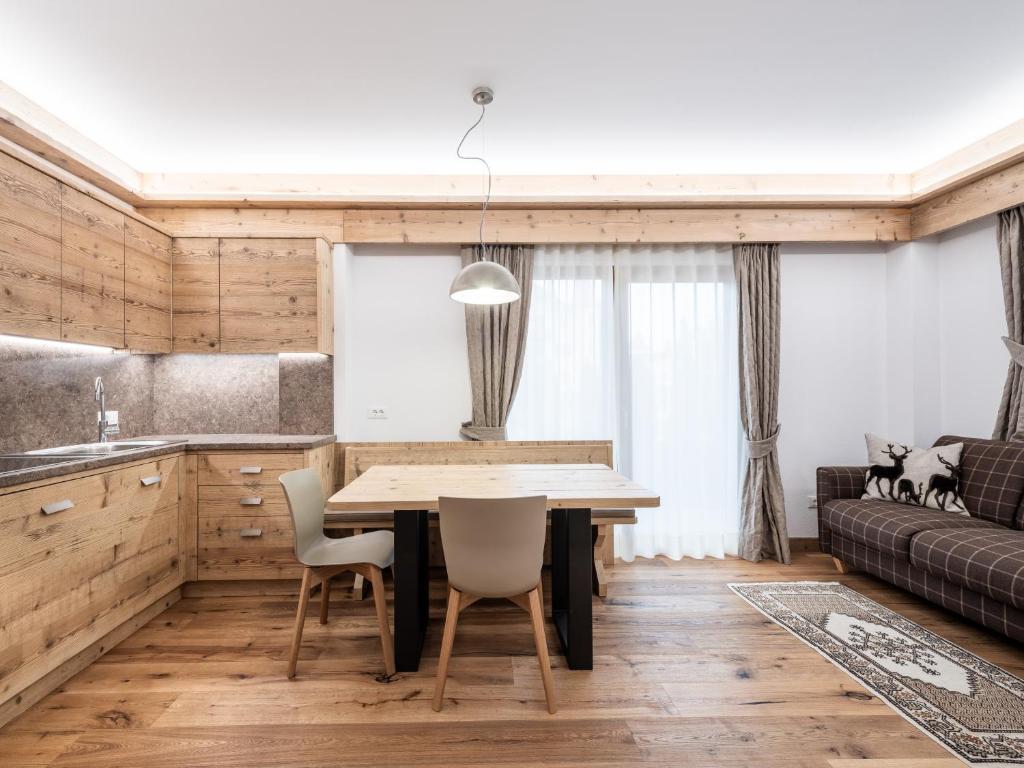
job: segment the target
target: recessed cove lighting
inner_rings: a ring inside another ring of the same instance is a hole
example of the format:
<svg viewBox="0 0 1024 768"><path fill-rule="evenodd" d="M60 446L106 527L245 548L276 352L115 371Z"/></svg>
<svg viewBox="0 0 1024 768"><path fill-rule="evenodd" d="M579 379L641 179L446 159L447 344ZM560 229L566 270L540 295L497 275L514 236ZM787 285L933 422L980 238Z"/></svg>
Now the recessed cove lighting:
<svg viewBox="0 0 1024 768"><path fill-rule="evenodd" d="M57 351L61 350L71 352L77 352L113 354L118 351L111 347L101 346L79 343L32 338L0 334L0 344L16 347L46 349Z"/></svg>

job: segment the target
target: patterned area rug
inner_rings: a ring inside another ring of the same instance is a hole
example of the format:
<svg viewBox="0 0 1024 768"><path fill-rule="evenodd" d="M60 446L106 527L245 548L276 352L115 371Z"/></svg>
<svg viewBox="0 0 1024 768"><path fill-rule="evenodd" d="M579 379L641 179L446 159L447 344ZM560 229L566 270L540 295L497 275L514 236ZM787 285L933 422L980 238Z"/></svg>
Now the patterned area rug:
<svg viewBox="0 0 1024 768"><path fill-rule="evenodd" d="M924 732L971 766L1024 766L1024 681L838 583L809 582L729 584L734 592L845 671Z"/></svg>

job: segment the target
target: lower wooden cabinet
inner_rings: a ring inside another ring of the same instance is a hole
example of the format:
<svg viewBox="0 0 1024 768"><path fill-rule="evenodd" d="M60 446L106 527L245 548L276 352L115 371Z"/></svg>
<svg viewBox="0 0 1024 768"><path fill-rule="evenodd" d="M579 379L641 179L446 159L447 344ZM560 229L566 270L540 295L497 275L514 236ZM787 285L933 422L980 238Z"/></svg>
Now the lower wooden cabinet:
<svg viewBox="0 0 1024 768"><path fill-rule="evenodd" d="M283 473L306 465L303 451L283 452L242 452L202 454L198 458L198 580L279 579L301 577L302 569L294 557L292 527L289 510L278 477Z"/></svg>
<svg viewBox="0 0 1024 768"><path fill-rule="evenodd" d="M197 543L197 580L289 579L302 577L302 568L294 556L293 530L288 506L278 478L284 472L305 467L315 468L322 477L326 491L333 486L334 444L305 450L254 452L237 451L202 454L198 455L196 499L198 524Z"/></svg>
<svg viewBox="0 0 1024 768"><path fill-rule="evenodd" d="M0 705L12 699L179 586L182 578L179 555L178 456L154 461L0 494L0 643Z"/></svg>

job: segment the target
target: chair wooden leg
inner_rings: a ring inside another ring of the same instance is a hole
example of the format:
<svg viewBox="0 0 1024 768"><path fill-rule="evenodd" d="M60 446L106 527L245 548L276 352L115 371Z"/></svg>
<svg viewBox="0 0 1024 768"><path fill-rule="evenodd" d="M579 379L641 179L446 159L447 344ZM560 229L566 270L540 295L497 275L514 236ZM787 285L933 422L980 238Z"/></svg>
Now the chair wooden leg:
<svg viewBox="0 0 1024 768"><path fill-rule="evenodd" d="M386 672L388 676L396 673L394 647L388 617L386 598L383 582L381 569L372 565L368 567L380 632Z"/></svg>
<svg viewBox="0 0 1024 768"><path fill-rule="evenodd" d="M290 650L287 676L290 680L295 676L304 623L310 595L312 575L312 568L306 567L303 574L292 642Z"/></svg>
<svg viewBox="0 0 1024 768"><path fill-rule="evenodd" d="M557 703L551 670L544 625L544 617L543 604L539 587L528 593L530 613L539 665L543 682L548 712L552 714L557 712Z"/></svg>
<svg viewBox="0 0 1024 768"><path fill-rule="evenodd" d="M595 526L593 561L593 584L594 592L600 597L607 597L607 577L605 571L605 562L607 538L608 537L607 530L608 526Z"/></svg>
<svg viewBox="0 0 1024 768"><path fill-rule="evenodd" d="M833 564L837 571L841 574L847 574L852 572L852 568L838 558L832 557Z"/></svg>
<svg viewBox="0 0 1024 768"><path fill-rule="evenodd" d="M365 600L367 584L363 574L356 572L354 576L352 592L352 599L357 600ZM353 529L352 534L353 536L362 534L364 529Z"/></svg>
<svg viewBox="0 0 1024 768"><path fill-rule="evenodd" d="M456 627L460 610L462 595L458 590L449 587L448 602L440 654L439 658L432 706L435 711L441 712L444 691L450 657L452 652Z"/></svg>
<svg viewBox="0 0 1024 768"><path fill-rule="evenodd" d="M320 614L319 621L321 625L326 624L328 620L331 578L328 576L322 580L320 599Z"/></svg>

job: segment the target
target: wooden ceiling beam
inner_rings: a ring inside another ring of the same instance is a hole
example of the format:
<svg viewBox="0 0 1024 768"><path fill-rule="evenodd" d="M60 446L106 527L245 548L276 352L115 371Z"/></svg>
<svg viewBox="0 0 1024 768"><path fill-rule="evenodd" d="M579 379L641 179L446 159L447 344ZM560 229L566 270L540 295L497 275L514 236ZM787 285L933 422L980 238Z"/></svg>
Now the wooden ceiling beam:
<svg viewBox="0 0 1024 768"><path fill-rule="evenodd" d="M899 240L938 233L1005 208L1024 203L1024 119L912 174L816 175L497 176L492 231L505 241L561 242L572 232L578 241L623 242L733 242L753 239L819 241ZM140 219L157 219L159 227L177 234L299 233L325 237L335 242L461 242L475 239L465 221L481 196L479 176L206 175L142 174L0 81L0 150L22 158L100 199L107 197Z"/></svg>
<svg viewBox="0 0 1024 768"><path fill-rule="evenodd" d="M0 80L0 136L33 153L47 162L132 205L142 202L141 195L142 175L130 166Z"/></svg>
<svg viewBox="0 0 1024 768"><path fill-rule="evenodd" d="M912 238L917 239L940 233L983 217L1024 203L1024 162L1019 162L1014 165L977 179L953 190L932 198L912 208L911 227Z"/></svg>
<svg viewBox="0 0 1024 768"><path fill-rule="evenodd" d="M332 243L344 242L344 211L300 208L225 208L170 207L143 209L148 218L157 223L158 228L170 232L176 237L321 237Z"/></svg>
<svg viewBox="0 0 1024 768"><path fill-rule="evenodd" d="M776 174L770 175L498 175L493 178L491 206L497 208L750 207L783 205L798 207L872 207L910 204L910 175L876 175ZM483 190L481 175L342 175L320 174L277 175L267 174L144 174L142 183L147 205L217 207L449 208L478 208Z"/></svg>
<svg viewBox="0 0 1024 768"><path fill-rule="evenodd" d="M672 209L498 210L487 213L486 241L498 243L728 243L761 241L816 242L901 241L910 239L910 209L820 208L797 210L785 208L741 209ZM352 210L345 212L345 243L402 243L437 244L470 243L477 239L479 218L471 212L444 210Z"/></svg>

